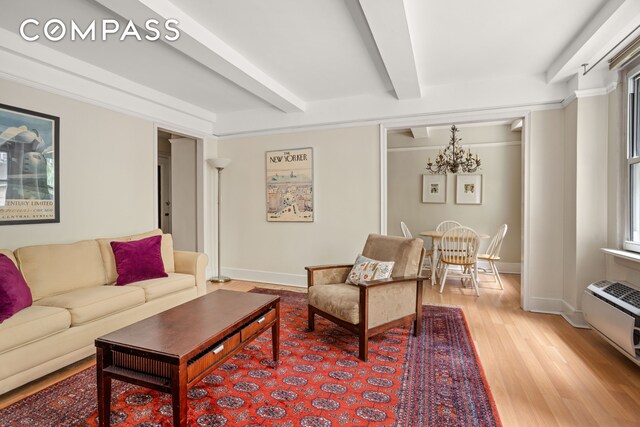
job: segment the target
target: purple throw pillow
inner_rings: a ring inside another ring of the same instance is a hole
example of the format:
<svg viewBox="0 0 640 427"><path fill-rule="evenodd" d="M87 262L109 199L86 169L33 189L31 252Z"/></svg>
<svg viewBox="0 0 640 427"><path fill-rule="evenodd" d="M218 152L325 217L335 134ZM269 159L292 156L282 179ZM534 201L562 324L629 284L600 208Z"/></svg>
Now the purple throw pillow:
<svg viewBox="0 0 640 427"><path fill-rule="evenodd" d="M169 275L165 272L161 252L161 247L162 235L137 240L128 242L110 242L114 254L116 267L118 275L116 285L120 286L139 281L157 278L166 277Z"/></svg>
<svg viewBox="0 0 640 427"><path fill-rule="evenodd" d="M32 305L32 296L29 288L21 273L11 259L4 254L0 254L0 323L7 319L19 311Z"/></svg>

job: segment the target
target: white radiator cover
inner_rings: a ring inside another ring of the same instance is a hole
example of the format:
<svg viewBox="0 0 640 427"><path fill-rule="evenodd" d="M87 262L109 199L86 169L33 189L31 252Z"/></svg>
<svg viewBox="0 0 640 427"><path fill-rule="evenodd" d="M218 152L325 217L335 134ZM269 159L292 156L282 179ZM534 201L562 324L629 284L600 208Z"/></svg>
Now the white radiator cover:
<svg viewBox="0 0 640 427"><path fill-rule="evenodd" d="M585 320L601 335L610 343L638 365L640 366L640 346L638 342L634 342L634 330L640 331L640 328L636 324L638 317L616 305L613 301L607 301L598 297L592 289L596 283L585 290L582 301L583 313ZM596 282L601 287L604 282Z"/></svg>

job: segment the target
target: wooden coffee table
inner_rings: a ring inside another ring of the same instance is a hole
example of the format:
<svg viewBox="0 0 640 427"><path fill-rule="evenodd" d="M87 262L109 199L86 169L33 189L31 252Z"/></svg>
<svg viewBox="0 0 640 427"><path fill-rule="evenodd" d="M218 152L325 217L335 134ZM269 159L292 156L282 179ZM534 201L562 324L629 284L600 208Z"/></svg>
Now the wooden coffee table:
<svg viewBox="0 0 640 427"><path fill-rule="evenodd" d="M267 329L272 328L273 358L277 362L279 350L280 296L218 290L96 339L99 426L109 426L110 420L111 381L115 379L173 394L173 426L187 426L187 390Z"/></svg>

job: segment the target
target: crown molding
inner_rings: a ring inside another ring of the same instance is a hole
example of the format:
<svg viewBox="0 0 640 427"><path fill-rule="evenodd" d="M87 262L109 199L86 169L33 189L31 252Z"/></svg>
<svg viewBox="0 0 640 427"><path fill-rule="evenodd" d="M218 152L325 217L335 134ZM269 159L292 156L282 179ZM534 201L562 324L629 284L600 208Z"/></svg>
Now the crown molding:
<svg viewBox="0 0 640 427"><path fill-rule="evenodd" d="M607 94L607 90L606 86L601 88L588 89L580 90L576 90L575 93L576 98L581 99L579 98L584 98L596 96L602 96Z"/></svg>
<svg viewBox="0 0 640 427"><path fill-rule="evenodd" d="M612 82L605 87L589 89L580 90L576 90L570 95L562 101L562 107L565 108L572 102L577 99L592 97L597 96L604 96L616 90L620 83L618 82Z"/></svg>

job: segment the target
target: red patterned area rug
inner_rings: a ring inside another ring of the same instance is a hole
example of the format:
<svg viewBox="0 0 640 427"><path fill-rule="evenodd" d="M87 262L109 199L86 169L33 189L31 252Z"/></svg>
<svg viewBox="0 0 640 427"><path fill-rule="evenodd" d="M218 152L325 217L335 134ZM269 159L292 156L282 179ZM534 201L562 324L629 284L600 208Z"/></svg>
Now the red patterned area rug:
<svg viewBox="0 0 640 427"><path fill-rule="evenodd" d="M281 361L276 369L272 365L270 332L265 333L189 391L189 426L274 426L283 427L306 426L399 426L408 427L431 426L501 426L500 420L479 362L461 309L437 306L424 306L424 334L416 339L408 328L394 329L370 339L369 363L357 359L358 338L322 318L317 318L315 332L307 332L306 294L261 289L253 291L281 295ZM95 366L22 400L0 411L0 426L56 426L95 426L97 412ZM171 396L114 380L111 414L111 426L157 427L171 425Z"/></svg>

